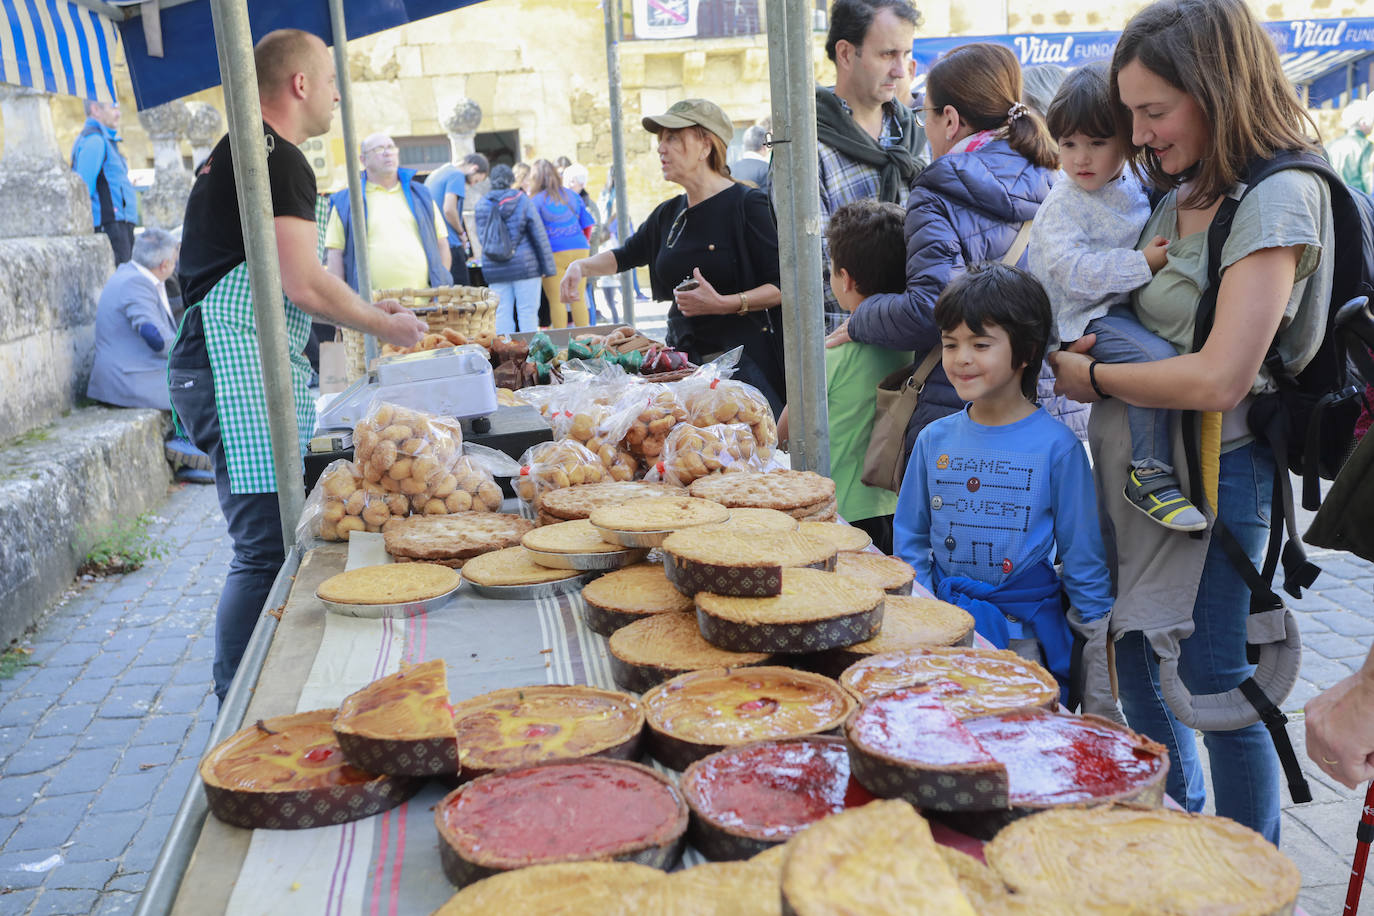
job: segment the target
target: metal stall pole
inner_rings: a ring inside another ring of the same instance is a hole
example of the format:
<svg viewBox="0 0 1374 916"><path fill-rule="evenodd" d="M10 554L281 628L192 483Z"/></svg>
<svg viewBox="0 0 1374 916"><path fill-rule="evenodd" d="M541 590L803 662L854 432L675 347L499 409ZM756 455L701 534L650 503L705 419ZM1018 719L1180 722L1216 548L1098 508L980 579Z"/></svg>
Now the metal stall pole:
<svg viewBox="0 0 1374 916"><path fill-rule="evenodd" d="M340 94L340 112L345 146L350 204L352 213L351 230L359 293L365 301L372 301L372 288L366 228L366 211L362 187L359 157L361 148L356 129L351 94L351 79L348 66L346 27L343 0L330 0L329 4L337 82ZM364 363L369 367L378 353L378 345L374 335L367 333L364 337Z"/></svg>
<svg viewBox="0 0 1374 916"><path fill-rule="evenodd" d="M267 155L261 127L263 121L257 89L253 45L246 0L210 0L223 82L234 81L234 88L225 94L240 218L242 224L263 378L284 545L287 550L295 543L295 529L304 505L304 485L289 360L286 350L287 333L267 165Z"/></svg>
<svg viewBox="0 0 1374 916"><path fill-rule="evenodd" d="M602 0L604 19L609 92L615 202L617 217L617 237L622 246L628 237L628 195L626 185L626 175L619 47L621 24L621 6L619 0ZM632 273L627 271L622 273L620 285L624 323L634 325L635 298Z"/></svg>
<svg viewBox="0 0 1374 916"><path fill-rule="evenodd" d="M830 463L824 358L825 323L823 310L819 188L813 67L812 6L809 0L766 0L773 127L774 198L778 221L785 344L784 352L791 433L789 447L793 467L829 475Z"/></svg>

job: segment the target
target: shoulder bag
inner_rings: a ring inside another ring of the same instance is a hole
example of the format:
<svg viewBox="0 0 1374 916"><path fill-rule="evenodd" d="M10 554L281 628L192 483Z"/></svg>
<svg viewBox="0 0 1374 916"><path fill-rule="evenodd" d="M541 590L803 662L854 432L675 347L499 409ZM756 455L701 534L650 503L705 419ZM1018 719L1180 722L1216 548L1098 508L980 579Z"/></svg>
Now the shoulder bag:
<svg viewBox="0 0 1374 916"><path fill-rule="evenodd" d="M866 485L898 492L905 472L905 441L906 431L927 380L941 360L942 347L938 344L919 362L890 374L878 383L876 390L876 411L860 479ZM1027 247L1032 220L1022 222L1015 240L1000 261L1005 264L1016 265Z"/></svg>

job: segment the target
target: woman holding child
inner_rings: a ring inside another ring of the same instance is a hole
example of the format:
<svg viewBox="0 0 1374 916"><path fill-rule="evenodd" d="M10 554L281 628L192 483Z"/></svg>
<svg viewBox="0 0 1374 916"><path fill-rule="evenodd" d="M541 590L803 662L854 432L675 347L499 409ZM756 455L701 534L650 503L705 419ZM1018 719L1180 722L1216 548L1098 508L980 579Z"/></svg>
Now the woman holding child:
<svg viewBox="0 0 1374 916"><path fill-rule="evenodd" d="M1052 184L1058 157L1041 118L1020 101L1023 87L1019 65L1013 52L998 45L978 43L957 48L938 61L928 75L925 103L915 114L927 132L933 161L915 180L909 195L905 227L907 257L905 293L868 296L826 343L830 347L852 340L916 353L918 361L940 344L940 333L932 318L935 301L952 277L978 261L1002 259L1017 239L1023 224L1032 219ZM905 454L911 454L917 432L929 422L959 410L964 404L938 365L929 378L906 433Z"/></svg>
<svg viewBox="0 0 1374 916"><path fill-rule="evenodd" d="M564 302L574 302L583 278L612 274L648 265L654 300L674 302L668 313L667 342L700 363L739 345L744 348L734 377L759 389L778 416L782 410L786 392L782 352L781 290L777 232L767 194L732 179L727 161L727 145L734 134L731 122L719 107L706 99L688 99L676 103L663 114L643 117L644 128L658 136L658 151L664 179L681 185L686 192L659 205L621 247L571 262L563 276L560 293Z"/></svg>
<svg viewBox="0 0 1374 916"><path fill-rule="evenodd" d="M1321 340L1332 275L1333 225L1329 190L1322 177L1301 169L1280 171L1249 190L1237 209L1221 258L1214 325L1200 348L1194 349L1194 319L1208 280L1207 231L1224 197L1243 180L1248 161L1284 150L1316 150L1315 131L1281 70L1275 47L1242 0L1160 0L1133 17L1118 42L1110 72L1121 138L1129 138L1136 164L1159 190L1168 190L1139 235L1142 251L1157 235L1167 241L1167 260L1130 299L1136 319L1183 354L1153 362L1108 362L1084 355L1096 343L1090 334L1052 358L1061 392L1084 401L1113 398L1134 407L1221 412L1217 515L1256 565L1261 558L1276 467L1273 451L1250 435L1245 417L1253 395L1273 388L1263 362L1272 342L1290 372L1305 366ZM1184 685L1194 694L1227 693L1252 674L1245 648L1250 593L1214 538L1204 546L1155 525L1116 496L1126 484L1129 449L1123 447L1124 410L1097 409L1090 424L1102 507L1116 533L1118 568L1114 629L1122 705L1131 724L1170 749L1169 792L1192 812L1203 808L1205 790L1193 730L1182 725L1161 698L1158 659L1141 626L1161 606L1191 604L1192 621L1174 630L1183 639L1177 665ZM1216 810L1279 842L1279 761L1264 727L1258 723L1242 729L1204 732L1216 794ZM1193 576L1180 561L1190 551L1198 556Z"/></svg>

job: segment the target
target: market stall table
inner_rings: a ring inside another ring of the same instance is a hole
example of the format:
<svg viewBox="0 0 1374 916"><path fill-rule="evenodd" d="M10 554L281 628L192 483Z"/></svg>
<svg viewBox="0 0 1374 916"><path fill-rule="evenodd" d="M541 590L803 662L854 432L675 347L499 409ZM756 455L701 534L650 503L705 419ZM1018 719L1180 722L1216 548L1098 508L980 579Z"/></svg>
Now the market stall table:
<svg viewBox="0 0 1374 916"><path fill-rule="evenodd" d="M447 661L450 694L457 701L499 688L546 684L583 684L614 689L605 639L583 625L580 590L533 600L500 600L478 597L466 583L448 602L426 614L408 618L363 619L329 613L314 594L321 581L343 570L350 557L349 544L326 544L307 551L297 571L244 719L246 723L277 715L336 706L349 693L405 664L441 657ZM230 913L429 914L456 892L442 872L432 809L450 789L433 779L412 800L390 811L348 824L302 830L245 830L206 818L172 910L176 914ZM936 825L936 839L975 854L980 843ZM682 858L684 867L706 861L689 847ZM354 543L352 566L367 547Z"/></svg>

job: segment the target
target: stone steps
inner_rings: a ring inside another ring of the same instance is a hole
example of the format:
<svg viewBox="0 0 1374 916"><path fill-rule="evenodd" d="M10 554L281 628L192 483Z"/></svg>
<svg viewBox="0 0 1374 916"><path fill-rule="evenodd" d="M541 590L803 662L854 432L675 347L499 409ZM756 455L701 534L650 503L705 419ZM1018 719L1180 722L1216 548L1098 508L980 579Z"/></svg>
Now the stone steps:
<svg viewBox="0 0 1374 916"><path fill-rule="evenodd" d="M157 508L165 499L171 475L163 453L163 418L157 410L90 407L77 410L0 447L0 650L16 638L69 586L98 532L114 523L127 523L140 514Z"/></svg>

